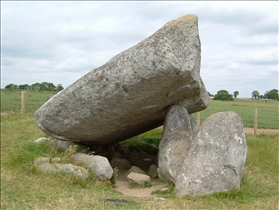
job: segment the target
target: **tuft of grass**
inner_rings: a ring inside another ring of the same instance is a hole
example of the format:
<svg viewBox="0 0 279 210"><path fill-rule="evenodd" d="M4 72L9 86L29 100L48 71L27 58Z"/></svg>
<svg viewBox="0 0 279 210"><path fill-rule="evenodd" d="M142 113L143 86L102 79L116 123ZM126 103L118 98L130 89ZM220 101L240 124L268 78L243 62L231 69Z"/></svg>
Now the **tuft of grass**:
<svg viewBox="0 0 279 210"><path fill-rule="evenodd" d="M160 140L163 131L162 127L160 127L146 132L137 136L131 138L125 141L128 143L130 152L131 151L139 151L144 150L147 145L149 144L153 144L157 146L158 148Z"/></svg>
<svg viewBox="0 0 279 210"><path fill-rule="evenodd" d="M105 199L105 202L112 205L124 205L137 204L133 201L132 201L125 199L109 198L110 199Z"/></svg>
<svg viewBox="0 0 279 210"><path fill-rule="evenodd" d="M39 157L48 157L50 153L51 150L50 150L47 142L37 143L32 142L28 142L26 143L21 145L17 148L15 148L13 152L10 156L9 161L5 161L4 164L12 168L17 168L19 167L24 170L25 169L31 169L33 165L34 160Z"/></svg>
<svg viewBox="0 0 279 210"><path fill-rule="evenodd" d="M174 192L175 185L172 183L169 182L167 183L166 184L165 188L164 188L157 190L154 191L150 194L157 195L163 196L161 195L169 196L173 196L175 195Z"/></svg>
<svg viewBox="0 0 279 210"><path fill-rule="evenodd" d="M119 171L117 167L116 166L113 170L113 174L110 180L111 183L114 188L117 180L118 173Z"/></svg>
<svg viewBox="0 0 279 210"><path fill-rule="evenodd" d="M129 181L129 188L148 188L152 186L151 182L150 181L146 181L142 184L139 184L131 181L130 183Z"/></svg>

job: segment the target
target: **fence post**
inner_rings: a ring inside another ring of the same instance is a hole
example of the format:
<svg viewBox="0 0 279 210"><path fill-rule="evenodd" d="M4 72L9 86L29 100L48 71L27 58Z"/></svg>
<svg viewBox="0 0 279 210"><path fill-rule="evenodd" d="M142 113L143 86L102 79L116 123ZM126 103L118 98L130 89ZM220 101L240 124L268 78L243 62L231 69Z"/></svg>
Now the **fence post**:
<svg viewBox="0 0 279 210"><path fill-rule="evenodd" d="M258 116L257 118L258 113L257 108L255 108L254 113L254 135L258 135L257 126L257 120Z"/></svg>
<svg viewBox="0 0 279 210"><path fill-rule="evenodd" d="M26 102L27 96L26 91L22 91L21 94L21 114L24 114L26 111Z"/></svg>
<svg viewBox="0 0 279 210"><path fill-rule="evenodd" d="M200 112L197 112L197 131L200 127Z"/></svg>

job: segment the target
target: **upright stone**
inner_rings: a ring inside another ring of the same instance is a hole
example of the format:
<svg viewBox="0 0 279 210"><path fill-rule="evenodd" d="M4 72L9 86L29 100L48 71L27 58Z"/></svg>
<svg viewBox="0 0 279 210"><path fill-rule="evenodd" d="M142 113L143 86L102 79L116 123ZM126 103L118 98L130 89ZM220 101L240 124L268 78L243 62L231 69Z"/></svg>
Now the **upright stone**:
<svg viewBox="0 0 279 210"><path fill-rule="evenodd" d="M197 112L206 108L208 104L208 95L200 75L201 48L198 29L198 18L194 15L187 15L167 23L155 33L134 46L117 55L103 65L91 71L57 94L36 111L34 118L39 128L47 134L57 139L69 141L82 142L89 144L106 145L121 141L157 127L163 124L167 107L174 105L179 105L187 109L189 113Z"/></svg>
<svg viewBox="0 0 279 210"><path fill-rule="evenodd" d="M193 196L197 195L201 195L227 191L233 188L240 188L240 184L242 176L242 173L246 159L247 149L245 134L241 118L235 112L221 112L212 115L205 120L200 129L200 131L197 135L187 156L175 181L175 194L182 196L188 194Z"/></svg>
<svg viewBox="0 0 279 210"><path fill-rule="evenodd" d="M178 175L180 171L185 158L188 154L191 147L192 142L195 137L196 121L187 111L184 107L176 105L171 107L167 112L166 119L165 119L163 135L162 135L159 146L158 165L158 174L160 178L166 181L175 183L175 179Z"/></svg>

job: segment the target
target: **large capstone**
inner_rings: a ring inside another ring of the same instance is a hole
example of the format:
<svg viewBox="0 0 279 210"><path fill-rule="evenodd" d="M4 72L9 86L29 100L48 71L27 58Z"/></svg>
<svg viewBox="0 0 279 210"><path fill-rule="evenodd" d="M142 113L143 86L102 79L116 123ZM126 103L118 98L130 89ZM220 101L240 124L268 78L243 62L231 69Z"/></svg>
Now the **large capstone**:
<svg viewBox="0 0 279 210"><path fill-rule="evenodd" d="M189 114L203 110L208 106L208 94L200 76L201 48L198 29L198 18L194 15L187 15L167 23L155 33L134 46L117 55L103 65L91 71L62 91L58 93L37 110L34 117L38 127L48 135L61 140L83 142L88 144L105 145L121 141L157 127L163 124L167 108L173 105L179 105L187 109Z"/></svg>

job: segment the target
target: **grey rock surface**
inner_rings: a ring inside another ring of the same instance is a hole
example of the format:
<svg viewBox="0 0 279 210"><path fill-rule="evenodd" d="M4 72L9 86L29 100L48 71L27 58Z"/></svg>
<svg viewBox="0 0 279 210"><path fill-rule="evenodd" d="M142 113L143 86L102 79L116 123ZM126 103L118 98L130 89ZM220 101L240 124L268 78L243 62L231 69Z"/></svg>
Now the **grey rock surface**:
<svg viewBox="0 0 279 210"><path fill-rule="evenodd" d="M76 164L85 164L86 167L89 168L96 177L101 180L110 180L113 174L113 169L110 164L107 158L101 156L95 155L89 155L81 153L74 153L76 154L72 155L71 160Z"/></svg>
<svg viewBox="0 0 279 210"><path fill-rule="evenodd" d="M54 157L56 158L52 158L50 162L53 164L54 163L58 163L62 160L61 159L60 157Z"/></svg>
<svg viewBox="0 0 279 210"><path fill-rule="evenodd" d="M38 138L33 142L37 143L46 142L50 140L50 138L42 137Z"/></svg>
<svg viewBox="0 0 279 210"><path fill-rule="evenodd" d="M144 174L147 175L145 171L144 171L138 167L137 166L133 166L125 173L125 177L126 177L132 172L140 174Z"/></svg>
<svg viewBox="0 0 279 210"><path fill-rule="evenodd" d="M94 156L78 152L78 153L73 154L71 157L71 161L75 164L84 164L86 167L93 162L94 162Z"/></svg>
<svg viewBox="0 0 279 210"><path fill-rule="evenodd" d="M110 180L113 174L113 169L110 164L107 158L100 156L94 156L94 162L88 165L88 166L94 173L97 178L101 180Z"/></svg>
<svg viewBox="0 0 279 210"><path fill-rule="evenodd" d="M39 157L34 161L34 165L37 166L38 166L44 163L50 163L50 158L46 157Z"/></svg>
<svg viewBox="0 0 279 210"><path fill-rule="evenodd" d="M187 156L191 147L192 142L195 138L196 122L192 115L188 114L187 110L183 106L173 105L167 112L164 125L164 130L159 144L158 163L158 169L157 169L160 179L164 180L168 182L175 182L176 175L178 175L186 156Z"/></svg>
<svg viewBox="0 0 279 210"><path fill-rule="evenodd" d="M39 172L44 173L55 173L57 172L57 168L55 166L48 162L44 162L46 163L42 163L38 165L36 165L36 166Z"/></svg>
<svg viewBox="0 0 279 210"><path fill-rule="evenodd" d="M156 155L158 151L158 147L156 145L152 144L147 144L145 148L143 148L143 152L144 151L151 155Z"/></svg>
<svg viewBox="0 0 279 210"><path fill-rule="evenodd" d="M153 165L150 165L148 172L148 175L151 177L149 178L155 179L153 178L158 178L158 174L156 165L155 164L151 164Z"/></svg>
<svg viewBox="0 0 279 210"><path fill-rule="evenodd" d="M152 35L134 46L117 55L103 65L91 71L65 89L54 96L35 112L34 118L38 127L48 135L56 139L102 145L110 144L124 140L162 125L164 121L166 108L175 104L185 107L189 113L197 112L204 109L208 106L208 94L200 75L201 49L198 27L198 18L194 15L187 15L174 20L170 21Z"/></svg>
<svg viewBox="0 0 279 210"><path fill-rule="evenodd" d="M247 153L247 147L245 134L241 118L235 112L221 112L212 115L205 120L200 129L200 130L192 144L191 148L183 163L178 175L175 180L175 194L182 196L188 194L193 196L198 195L210 194L216 192L224 192L234 188L240 188L240 184Z"/></svg>
<svg viewBox="0 0 279 210"><path fill-rule="evenodd" d="M110 162L110 163L112 167L112 168L125 169L130 169L131 167L131 163L126 159L118 157L113 157L111 161Z"/></svg>
<svg viewBox="0 0 279 210"><path fill-rule="evenodd" d="M128 181L133 182L140 185L144 184L146 182L150 182L150 177L148 175L132 172L127 176Z"/></svg>
<svg viewBox="0 0 279 210"><path fill-rule="evenodd" d="M89 173L88 172L85 168L78 166L76 166L72 164L63 164L55 163L57 164L53 164L56 168L58 173L60 173L74 175L77 180L85 180L89 177Z"/></svg>

